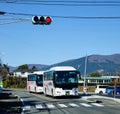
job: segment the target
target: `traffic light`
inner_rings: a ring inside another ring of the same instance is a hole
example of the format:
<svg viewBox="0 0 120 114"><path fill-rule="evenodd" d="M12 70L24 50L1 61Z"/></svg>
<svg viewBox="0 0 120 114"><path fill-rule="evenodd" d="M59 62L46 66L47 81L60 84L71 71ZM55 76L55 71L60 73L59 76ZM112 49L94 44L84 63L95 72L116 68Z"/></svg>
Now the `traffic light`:
<svg viewBox="0 0 120 114"><path fill-rule="evenodd" d="M49 25L50 24L52 20L51 21L51 17L47 16L33 16L32 19L32 23L36 25L40 24L43 25Z"/></svg>

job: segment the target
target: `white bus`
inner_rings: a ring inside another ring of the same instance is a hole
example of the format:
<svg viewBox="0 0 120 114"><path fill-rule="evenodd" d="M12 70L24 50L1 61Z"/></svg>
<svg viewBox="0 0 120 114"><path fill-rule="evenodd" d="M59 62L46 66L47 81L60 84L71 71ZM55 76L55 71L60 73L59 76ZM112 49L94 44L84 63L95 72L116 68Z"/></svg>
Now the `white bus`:
<svg viewBox="0 0 120 114"><path fill-rule="evenodd" d="M43 91L45 95L49 95L54 97L61 96L78 96L78 81L80 76L80 72L75 69L74 67L68 66L57 66L59 67L54 67L49 70L44 72L43 85Z"/></svg>
<svg viewBox="0 0 120 114"><path fill-rule="evenodd" d="M29 92L42 93L43 91L43 71L36 71L36 72L29 74L27 78L27 91Z"/></svg>

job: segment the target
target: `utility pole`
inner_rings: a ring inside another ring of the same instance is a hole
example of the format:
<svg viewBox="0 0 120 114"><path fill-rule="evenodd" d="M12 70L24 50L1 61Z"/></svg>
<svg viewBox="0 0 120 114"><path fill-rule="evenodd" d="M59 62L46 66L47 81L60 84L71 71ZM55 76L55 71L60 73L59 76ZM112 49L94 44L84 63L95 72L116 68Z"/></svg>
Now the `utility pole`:
<svg viewBox="0 0 120 114"><path fill-rule="evenodd" d="M84 77L84 92L86 93L88 88L86 86L86 77L87 65L87 53L85 59L85 64Z"/></svg>

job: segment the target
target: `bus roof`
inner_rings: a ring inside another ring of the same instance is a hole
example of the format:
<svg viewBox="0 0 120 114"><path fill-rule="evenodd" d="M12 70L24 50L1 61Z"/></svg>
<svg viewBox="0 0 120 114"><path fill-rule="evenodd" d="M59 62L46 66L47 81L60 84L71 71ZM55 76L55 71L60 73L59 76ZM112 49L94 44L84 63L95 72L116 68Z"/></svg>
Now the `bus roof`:
<svg viewBox="0 0 120 114"><path fill-rule="evenodd" d="M43 71L36 71L32 73L29 74L43 74L45 72Z"/></svg>
<svg viewBox="0 0 120 114"><path fill-rule="evenodd" d="M59 71L71 71L71 70L75 71L76 69L74 67L70 66L58 66L50 68L50 70Z"/></svg>

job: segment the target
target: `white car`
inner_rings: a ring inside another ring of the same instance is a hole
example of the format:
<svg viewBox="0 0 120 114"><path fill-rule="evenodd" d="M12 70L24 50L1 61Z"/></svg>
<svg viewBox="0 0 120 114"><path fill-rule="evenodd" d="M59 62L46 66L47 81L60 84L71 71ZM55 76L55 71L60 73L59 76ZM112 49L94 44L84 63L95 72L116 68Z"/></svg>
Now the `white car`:
<svg viewBox="0 0 120 114"><path fill-rule="evenodd" d="M95 92L97 94L105 94L106 90L106 87L109 85L96 85Z"/></svg>

